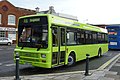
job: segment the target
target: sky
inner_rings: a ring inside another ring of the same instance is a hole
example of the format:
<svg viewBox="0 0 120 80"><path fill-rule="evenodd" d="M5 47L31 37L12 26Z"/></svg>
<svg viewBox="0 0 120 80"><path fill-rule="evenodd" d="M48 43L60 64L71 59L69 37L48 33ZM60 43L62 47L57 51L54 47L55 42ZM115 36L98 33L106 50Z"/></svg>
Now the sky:
<svg viewBox="0 0 120 80"><path fill-rule="evenodd" d="M41 12L43 10L48 10L49 8L49 6L54 6L55 11L58 13L63 13L73 15L78 17L79 22L93 24L120 24L120 0L7 0L17 7L25 8L35 10L36 7L39 7Z"/></svg>

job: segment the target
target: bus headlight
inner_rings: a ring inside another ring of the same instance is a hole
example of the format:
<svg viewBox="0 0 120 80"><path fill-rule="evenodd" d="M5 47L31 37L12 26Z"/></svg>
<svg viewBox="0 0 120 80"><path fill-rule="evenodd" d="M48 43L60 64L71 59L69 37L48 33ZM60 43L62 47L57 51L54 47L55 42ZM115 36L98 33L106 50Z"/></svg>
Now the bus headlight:
<svg viewBox="0 0 120 80"><path fill-rule="evenodd" d="M41 54L42 59L43 58L46 58L46 54Z"/></svg>
<svg viewBox="0 0 120 80"><path fill-rule="evenodd" d="M17 52L16 51L15 56L19 56L19 53Z"/></svg>

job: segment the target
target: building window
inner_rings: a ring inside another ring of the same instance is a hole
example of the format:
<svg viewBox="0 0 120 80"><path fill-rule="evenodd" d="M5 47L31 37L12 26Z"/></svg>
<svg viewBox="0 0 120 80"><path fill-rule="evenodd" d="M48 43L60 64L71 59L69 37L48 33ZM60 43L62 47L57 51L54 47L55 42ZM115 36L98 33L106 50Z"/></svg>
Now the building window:
<svg viewBox="0 0 120 80"><path fill-rule="evenodd" d="M2 21L2 14L0 14L0 25Z"/></svg>
<svg viewBox="0 0 120 80"><path fill-rule="evenodd" d="M15 25L15 17L16 19L15 15L8 15L8 25Z"/></svg>
<svg viewBox="0 0 120 80"><path fill-rule="evenodd" d="M10 38L12 40L16 40L16 31L8 31L8 38Z"/></svg>
<svg viewBox="0 0 120 80"><path fill-rule="evenodd" d="M0 37L6 37L6 32L4 31L0 31Z"/></svg>

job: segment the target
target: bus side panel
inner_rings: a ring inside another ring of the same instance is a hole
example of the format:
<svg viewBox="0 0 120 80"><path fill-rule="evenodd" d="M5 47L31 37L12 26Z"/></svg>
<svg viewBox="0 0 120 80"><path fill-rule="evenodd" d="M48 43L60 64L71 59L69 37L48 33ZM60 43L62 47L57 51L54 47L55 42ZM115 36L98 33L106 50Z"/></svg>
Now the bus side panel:
<svg viewBox="0 0 120 80"><path fill-rule="evenodd" d="M68 48L68 54L66 59L69 59L68 58L69 55L72 51L75 52L76 57L76 61L78 61L86 59L86 54L90 54L90 57L93 57L98 55L98 51L100 47L102 50L102 54L108 51L108 44L96 44L92 45L86 45L76 46L72 47L74 46L70 46L66 47ZM68 60L66 60L66 61L67 61Z"/></svg>
<svg viewBox="0 0 120 80"><path fill-rule="evenodd" d="M107 52L108 50L108 44L104 43L106 44L99 44L101 45L102 53L103 54Z"/></svg>
<svg viewBox="0 0 120 80"><path fill-rule="evenodd" d="M73 50L75 52L76 56L76 61L80 61L81 60L86 59L86 54L90 54L90 57L96 56L98 53L98 48L99 48L98 44L94 44L96 45L88 45L74 46L75 47L71 46L73 47L69 46L67 47L68 49L68 57L69 55Z"/></svg>

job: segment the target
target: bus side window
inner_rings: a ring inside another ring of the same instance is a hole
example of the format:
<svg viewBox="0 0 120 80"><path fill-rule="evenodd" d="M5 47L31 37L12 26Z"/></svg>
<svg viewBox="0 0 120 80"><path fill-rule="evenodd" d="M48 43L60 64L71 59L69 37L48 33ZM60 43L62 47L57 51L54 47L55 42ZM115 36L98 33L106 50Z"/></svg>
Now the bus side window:
<svg viewBox="0 0 120 80"><path fill-rule="evenodd" d="M72 32L67 32L67 45L75 45L76 43L75 36L75 32L74 32L70 31Z"/></svg>
<svg viewBox="0 0 120 80"><path fill-rule="evenodd" d="M97 43L97 33L96 32L92 32L92 43L95 44Z"/></svg>
<svg viewBox="0 0 120 80"><path fill-rule="evenodd" d="M53 28L52 33L52 40L53 46L57 46L58 42L57 38L58 40L57 35L57 28Z"/></svg>
<svg viewBox="0 0 120 80"><path fill-rule="evenodd" d="M81 44L85 44L85 32L83 31L81 31L80 40Z"/></svg>
<svg viewBox="0 0 120 80"><path fill-rule="evenodd" d="M108 34L104 34L105 36L105 43L108 43Z"/></svg>
<svg viewBox="0 0 120 80"><path fill-rule="evenodd" d="M102 37L102 34L101 33L97 33L98 43L102 43L102 39L101 41Z"/></svg>
<svg viewBox="0 0 120 80"><path fill-rule="evenodd" d="M77 44L80 44L80 32L78 31L76 35L77 38L76 39Z"/></svg>

